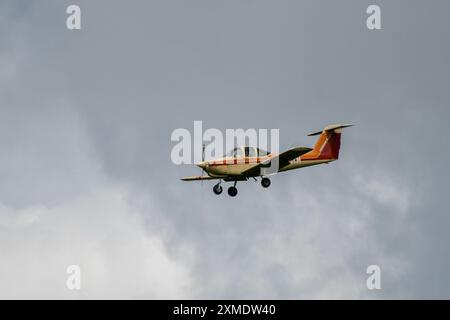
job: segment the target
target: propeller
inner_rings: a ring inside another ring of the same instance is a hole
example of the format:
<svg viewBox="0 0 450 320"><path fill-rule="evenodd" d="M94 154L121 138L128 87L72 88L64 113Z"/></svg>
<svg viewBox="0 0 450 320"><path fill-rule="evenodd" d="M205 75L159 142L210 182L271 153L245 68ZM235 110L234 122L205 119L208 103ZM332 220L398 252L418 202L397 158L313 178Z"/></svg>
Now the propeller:
<svg viewBox="0 0 450 320"><path fill-rule="evenodd" d="M205 160L205 144L202 144L202 162L206 161ZM205 170L204 172L204 168L201 168L202 172L201 176L202 175L203 177Z"/></svg>
<svg viewBox="0 0 450 320"><path fill-rule="evenodd" d="M205 160L205 145L203 142L202 147L202 162L206 161ZM204 168L201 168L202 172L201 173L202 178L204 176L204 172L205 172ZM203 187L203 179L201 182L201 186Z"/></svg>

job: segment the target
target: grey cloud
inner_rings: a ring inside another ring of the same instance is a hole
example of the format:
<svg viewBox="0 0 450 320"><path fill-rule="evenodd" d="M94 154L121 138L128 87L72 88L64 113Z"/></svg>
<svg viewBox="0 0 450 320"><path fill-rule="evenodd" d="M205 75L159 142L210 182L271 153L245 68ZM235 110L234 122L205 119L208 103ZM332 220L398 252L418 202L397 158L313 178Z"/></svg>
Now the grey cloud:
<svg viewBox="0 0 450 320"><path fill-rule="evenodd" d="M214 298L448 298L448 225L448 150L445 145L448 134L449 66L448 22L445 16L449 5L444 1L411 1L381 2L383 30L370 33L365 27L365 8L372 3L361 1L192 1L131 1L81 1L84 28L78 33L65 30L65 9L69 2L47 3L5 2L1 9L2 43L0 54L1 143L3 151L0 188L3 228L8 228L11 249L1 252L7 258L14 248L27 257L27 235L19 242L20 229L12 228L21 212L40 206L62 208L68 218L77 217L80 210L72 201L81 196L89 206L95 207L102 190L88 197L90 188L110 190L118 186L126 190L118 220L133 225L124 236L116 226L109 239L115 244L127 243L138 247L133 255L101 245L95 253L110 257L104 271L121 274L131 271L122 262L145 251L136 239L127 241L133 231L160 242L161 258L179 265L173 272L186 280L183 291L171 282L157 284L168 295ZM199 169L170 163L170 133L178 127L192 128L194 120L204 120L204 127L231 128L280 128L282 147L313 144L314 140L304 135L334 121L354 122L356 126L344 132L341 159L333 164L277 175L268 191L253 183L240 183L238 199L213 196L210 183L186 184L177 179ZM366 267L370 264L380 264L383 272L383 290L376 292L365 289ZM132 290L122 278L123 296L146 296L147 291L131 278ZM36 230L57 230L65 225L51 218L33 222ZM80 225L72 230L74 239L82 237L89 218L79 218ZM90 232L99 244L106 232L98 222ZM28 286L16 295L40 296L31 279ZM70 242L64 247L88 255L89 247ZM86 292L88 297L106 295L106 284ZM30 269L42 270L40 260L28 259ZM3 265L2 274L5 278L14 267L13 261ZM41 296L59 296L65 294L57 290ZM135 221L128 206L137 211L140 218ZM49 252L45 241L38 250ZM62 235L56 231L52 241L57 241ZM98 207L108 207L107 199ZM96 217L107 219L106 212Z"/></svg>

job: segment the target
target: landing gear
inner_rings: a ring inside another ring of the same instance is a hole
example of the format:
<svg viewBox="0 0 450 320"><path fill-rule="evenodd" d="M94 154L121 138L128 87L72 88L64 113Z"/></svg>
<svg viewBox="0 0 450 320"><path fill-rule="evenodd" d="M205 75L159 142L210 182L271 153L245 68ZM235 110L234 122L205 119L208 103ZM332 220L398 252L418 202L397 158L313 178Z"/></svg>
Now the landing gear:
<svg viewBox="0 0 450 320"><path fill-rule="evenodd" d="M235 181L233 186L229 187L228 189L228 193L231 197L235 197L237 195L238 191L236 187L237 181ZM215 185L214 184L213 191L216 195L220 195L223 191L223 189L221 185L221 180L220 182Z"/></svg>
<svg viewBox="0 0 450 320"><path fill-rule="evenodd" d="M223 189L220 184L220 181L218 184L214 185L213 190L213 191L216 195L220 195L222 193Z"/></svg>
<svg viewBox="0 0 450 320"><path fill-rule="evenodd" d="M268 188L270 186L271 182L269 178L266 177L262 178L261 183L261 184L264 188Z"/></svg>
<svg viewBox="0 0 450 320"><path fill-rule="evenodd" d="M237 195L238 191L236 187L237 181L235 181L233 186L232 186L228 188L228 192L229 196L234 197Z"/></svg>
<svg viewBox="0 0 450 320"><path fill-rule="evenodd" d="M238 191L236 187L232 186L228 188L228 192L229 196L234 197L237 195Z"/></svg>

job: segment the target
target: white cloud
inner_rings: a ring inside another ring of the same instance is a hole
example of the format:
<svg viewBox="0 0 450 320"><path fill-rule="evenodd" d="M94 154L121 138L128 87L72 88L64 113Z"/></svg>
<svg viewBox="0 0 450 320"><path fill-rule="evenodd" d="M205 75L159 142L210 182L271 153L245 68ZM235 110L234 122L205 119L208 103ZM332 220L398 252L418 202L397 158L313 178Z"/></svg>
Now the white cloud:
<svg viewBox="0 0 450 320"><path fill-rule="evenodd" d="M73 105L64 99L54 99L44 105L39 101L22 106L12 105L2 109L0 134L4 152L0 161L2 179L0 185L0 298L189 298L190 276L189 265L167 250L160 233L154 229L150 231L144 228L143 213L129 204L129 190L106 175L102 168L102 163L92 143L83 120ZM80 265L82 274L82 288L79 292L66 289L66 270L69 265ZM150 216L158 212L147 212ZM154 205L151 210L159 210Z"/></svg>
<svg viewBox="0 0 450 320"><path fill-rule="evenodd" d="M0 208L0 226L2 230L0 234L0 298L185 298L189 298L190 277L188 268L166 252L163 242L157 236L148 234L142 226L140 214L132 210L125 200L126 192L117 187L100 186L89 193L63 204L50 208L35 206L19 210L10 209L3 205ZM73 264L80 265L82 272L82 291L71 291L66 288L66 267Z"/></svg>
<svg viewBox="0 0 450 320"><path fill-rule="evenodd" d="M184 214L189 216L200 225L204 225L211 215L211 208L215 208L213 218L221 223L208 223L208 227L198 231L200 235L193 234L184 241L194 243L198 253L202 253L202 262L195 271L198 282L198 296L202 298L287 298L320 299L393 297L396 281L408 272L409 260L405 255L388 246L399 236L404 237L409 225L402 212L398 212L398 204L395 199L385 200L380 207L380 198L366 194L367 190L361 190L359 182L335 166L328 170L324 168L274 177L274 183L270 190L261 190L258 185L241 185L240 197L232 200L225 198L223 202L216 198L207 199L209 205L203 208L190 203ZM366 286L366 267L375 263L381 267L383 291L378 292L369 291ZM409 190L405 185L397 183L395 191L409 195ZM366 181L371 181L377 177L368 174ZM259 195L258 201L250 201L255 195ZM230 204L239 211L230 210ZM198 192L210 192L209 188ZM220 201L219 209L216 201Z"/></svg>

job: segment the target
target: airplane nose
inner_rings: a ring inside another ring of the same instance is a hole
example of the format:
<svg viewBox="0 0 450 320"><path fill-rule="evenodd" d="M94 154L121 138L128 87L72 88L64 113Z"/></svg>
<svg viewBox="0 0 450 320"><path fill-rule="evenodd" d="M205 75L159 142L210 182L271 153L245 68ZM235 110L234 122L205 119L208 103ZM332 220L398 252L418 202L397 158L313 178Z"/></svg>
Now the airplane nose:
<svg viewBox="0 0 450 320"><path fill-rule="evenodd" d="M208 165L208 163L209 162L203 161L199 163L198 162L197 166L203 169L206 169Z"/></svg>

